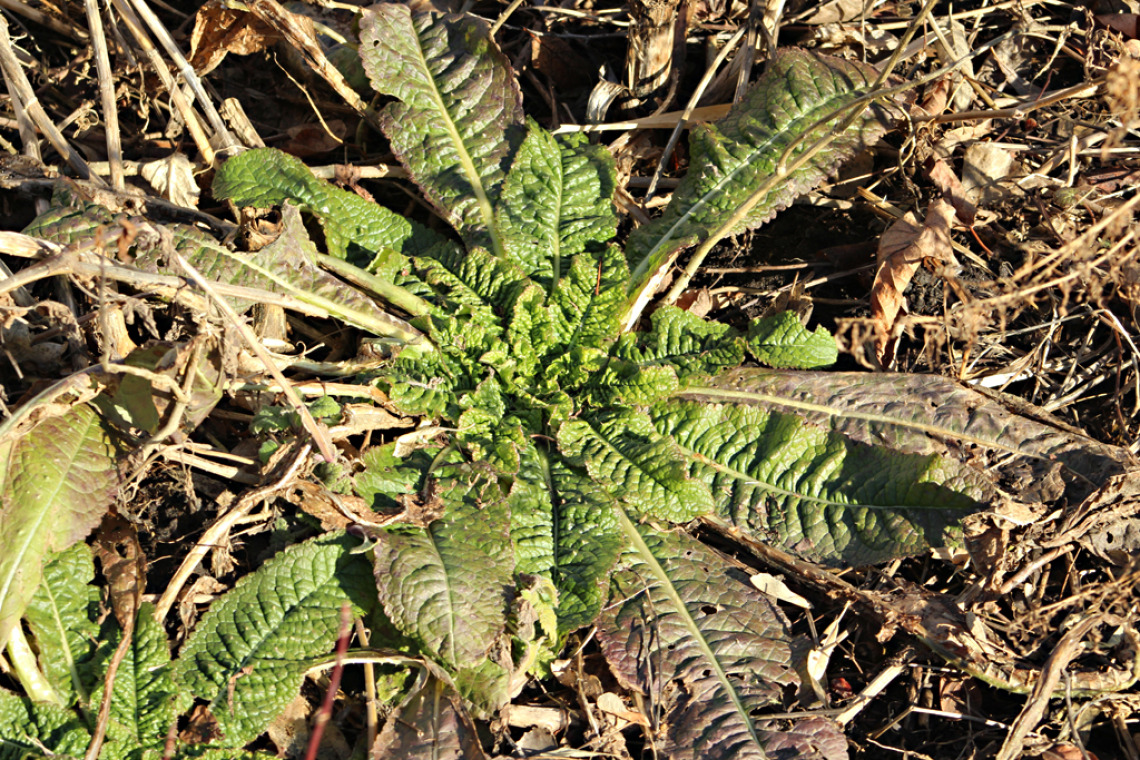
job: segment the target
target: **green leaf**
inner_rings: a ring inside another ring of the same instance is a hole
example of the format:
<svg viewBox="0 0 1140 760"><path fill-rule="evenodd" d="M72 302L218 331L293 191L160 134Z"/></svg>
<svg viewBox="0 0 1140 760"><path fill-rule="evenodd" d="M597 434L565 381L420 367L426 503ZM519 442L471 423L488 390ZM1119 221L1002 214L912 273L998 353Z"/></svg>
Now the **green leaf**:
<svg viewBox="0 0 1140 760"><path fill-rule="evenodd" d="M459 668L452 678L459 693L466 700L466 704L473 717L482 720L489 720L510 701L511 673L507 666L511 663L500 664L487 656L475 664Z"/></svg>
<svg viewBox="0 0 1140 760"><path fill-rule="evenodd" d="M51 241L66 246L73 245L89 241L101 227L105 228L116 223L117 217L108 209L98 204L83 202L68 193L53 193L52 203L48 210L38 216L23 230L23 234Z"/></svg>
<svg viewBox="0 0 1140 760"><path fill-rule="evenodd" d="M632 232L626 251L631 266L633 292L637 293L678 250L701 241L728 219L761 184L775 173L780 156L793 141L799 140L789 162L819 139L831 133L844 114L830 120L805 134L816 122L862 95L879 74L872 66L787 47L777 54L755 85L724 119L714 125L695 127L690 133L691 166L662 216ZM881 107L872 107L809 162L778 183L743 220L734 232L757 227L828 177L842 163L879 138L886 130Z"/></svg>
<svg viewBox="0 0 1140 760"><path fill-rule="evenodd" d="M514 561L509 548L510 521L507 505L492 478L460 466L448 466L436 473L436 485L445 513L425 528L407 526L395 527L380 533L374 550L376 583L381 602L389 618L401 632L418 642L433 658L454 670L479 663L504 630L508 590L511 585Z"/></svg>
<svg viewBox="0 0 1140 760"><path fill-rule="evenodd" d="M768 738L753 713L764 706L781 704L783 688L799 683L792 664L792 636L789 623L770 600L750 586L728 563L698 541L684 534L660 532L646 525L636 526L621 512L622 529L632 543L622 567L612 575L611 604L604 609L598 621L598 638L608 662L621 684L647 695L662 695L667 756L697 760L765 758Z"/></svg>
<svg viewBox="0 0 1140 760"><path fill-rule="evenodd" d="M597 405L606 406L616 403L624 403L634 405L647 405L670 395L678 389L679 383L675 369L671 366L643 366L612 357L602 371L592 376L583 395Z"/></svg>
<svg viewBox="0 0 1140 760"><path fill-rule="evenodd" d="M647 415L633 410L616 410L567 421L558 431L558 443L561 451L573 465L585 468L592 478L609 488L616 497L640 514L676 522L685 522L712 510L714 500L705 484L689 477L683 453L671 439L657 432Z"/></svg>
<svg viewBox="0 0 1140 760"><path fill-rule="evenodd" d="M27 622L36 642L41 668L66 705L86 704L93 680L88 670L88 663L94 651L100 627L92 620L100 601L99 591L91 585L95 572L91 550L85 543L76 543L71 547L54 555L44 566L43 577L25 612Z"/></svg>
<svg viewBox="0 0 1140 760"><path fill-rule="evenodd" d="M298 207L286 202L283 208L283 229L277 239L256 253L245 253L229 250L202 233L186 233L177 239L175 249L184 255L191 265L210 280L256 288L289 295L324 310L333 316L373 334L411 342L420 335L405 322L387 313L368 297L315 265L317 252L304 227ZM164 249L158 248L137 257L136 265L144 269L181 276L185 274ZM252 304L238 302L234 306L240 310Z"/></svg>
<svg viewBox="0 0 1140 760"><path fill-rule="evenodd" d="M50 552L63 550L87 536L112 504L119 480L116 462L117 449L96 412L87 404L79 404L59 414L16 429L0 430L0 649L6 644L10 630L18 623L41 580L44 559Z"/></svg>
<svg viewBox="0 0 1140 760"><path fill-rule="evenodd" d="M83 757L91 737L84 725L71 710L48 704L38 704L7 691L0 689L0 760L24 760L37 757L60 756Z"/></svg>
<svg viewBox="0 0 1140 760"><path fill-rule="evenodd" d="M476 247L468 251L461 251L457 249L441 249L431 258L426 257L415 259L416 271L422 279L442 294L452 307L463 305L485 309L497 314L511 314L514 310L515 301L530 283L521 268L512 263L493 256L484 249Z"/></svg>
<svg viewBox="0 0 1140 760"><path fill-rule="evenodd" d="M808 331L795 313L786 311L773 316L756 319L749 324L746 345L749 353L759 361L774 368L817 369L830 366L838 360L838 347L834 337L824 327L817 327L815 331Z"/></svg>
<svg viewBox="0 0 1140 760"><path fill-rule="evenodd" d="M555 561L555 547L554 509L551 499L548 468L545 455L541 454L529 438L519 451L520 465L514 476L507 498L511 509L511 541L514 548L516 573L538 575L550 577Z"/></svg>
<svg viewBox="0 0 1140 760"><path fill-rule="evenodd" d="M663 306L652 313L652 331L623 334L612 350L613 355L642 366L673 366L682 380L688 376L714 374L723 369L739 366L744 361L744 343L739 333L727 325L706 320L673 306Z"/></svg>
<svg viewBox="0 0 1140 760"><path fill-rule="evenodd" d="M749 325L747 347L750 353L761 362L775 368L815 369L830 366L838 360L838 349L835 339L824 328L819 327L813 332L809 332L794 313L786 311L780 314L755 320Z"/></svg>
<svg viewBox="0 0 1140 760"><path fill-rule="evenodd" d="M113 687L108 740L117 742L134 752L147 747L161 750L171 726L176 719L175 706L176 689L172 679L170 654L165 629L154 618L154 605L144 604L139 607L136 625L131 644L117 671ZM105 639L97 664L105 670L122 637L122 633L113 622L114 632ZM91 699L95 705L102 701L104 672L100 671L99 686Z"/></svg>
<svg viewBox="0 0 1140 760"><path fill-rule="evenodd" d="M436 351L426 353L414 346L409 349L402 350L395 363L381 376L379 384L388 393L391 403L402 412L409 415L443 416L450 410L458 414L455 395L458 385L466 380L465 368L452 357ZM459 320L447 320L448 325Z"/></svg>
<svg viewBox="0 0 1140 760"><path fill-rule="evenodd" d="M591 247L603 245L615 236L617 223L612 201L616 183L616 176L613 158L603 145L590 145L585 134L554 137L532 120L528 120L528 135L516 154L504 184L497 217L509 258L549 292L562 275L564 263Z"/></svg>
<svg viewBox="0 0 1140 760"><path fill-rule="evenodd" d="M614 495L590 478L554 457L551 463L552 478L558 503L555 515L555 555L554 578L559 597L557 612L559 631L564 634L593 623L607 597L610 572L627 541L619 529L615 511L620 506Z"/></svg>
<svg viewBox="0 0 1140 760"><path fill-rule="evenodd" d="M578 347L600 349L612 342L619 332L618 317L623 304L628 280L628 271L621 251L614 245L596 253L583 253L572 258L568 269L549 298L547 308L536 317L536 322L550 330L555 353L563 354Z"/></svg>
<svg viewBox="0 0 1140 760"><path fill-rule="evenodd" d="M775 543L805 557L821 562L865 564L916 553L928 547L944 545L948 534L962 516L979 508L991 491L983 475L957 461L934 455L905 454L880 446L870 446L805 422L800 416L771 411L766 405L724 404L671 401L656 406L650 413L660 434L671 436L693 464L693 472L707 484L717 500L716 515L760 540Z"/></svg>
<svg viewBox="0 0 1140 760"><path fill-rule="evenodd" d="M364 558L350 551L357 541L342 534L333 534L290 547L235 584L234 588L211 606L190 637L175 666L177 679L194 695L207 700L228 745L241 746L253 739L298 695L304 672L312 660L331 651L339 629L339 609L345 602L351 603L354 615L362 615L374 605L371 569Z"/></svg>
<svg viewBox="0 0 1140 760"><path fill-rule="evenodd" d="M397 457L396 451L399 444L393 443L370 447L363 453L362 460L365 469L354 477L354 488L357 495L363 498L374 511L404 507L401 498L417 492L431 463L432 453L422 449L414 451L406 458Z"/></svg>
<svg viewBox="0 0 1140 760"><path fill-rule="evenodd" d="M244 152L228 159L216 173L212 193L218 200L232 200L236 205L263 208L279 206L291 201L321 220L329 253L334 257L363 265L375 263L378 257L385 262L379 267L390 274L407 257L426 254L435 247L447 245L447 241L436 233L384 207L315 177L309 168L299 159L275 149L257 149Z"/></svg>
<svg viewBox="0 0 1140 760"><path fill-rule="evenodd" d="M701 384L682 389L676 396L683 400L754 405L802 417L806 421L869 445L922 455L936 454L955 459L968 459L1001 476L1002 482L1015 484L1021 500L1051 501L1057 498L1056 486L1067 486L1066 499L1079 501L1110 478L1125 471L1132 458L1125 450L1100 443L1051 420L1047 414L1010 397L977 391L940 376L910 374L794 372L743 368L731 371ZM1055 482L1059 464L1063 483Z"/></svg>
<svg viewBox="0 0 1140 760"><path fill-rule="evenodd" d="M456 228L468 244L485 246L501 258L506 251L496 227L493 210L498 200L506 165L522 138L524 118L519 90L508 61L491 39L486 24L469 16L414 13L404 4L380 4L365 12L361 21L361 57L374 90L399 99L383 109L380 120L394 151L441 216Z"/></svg>

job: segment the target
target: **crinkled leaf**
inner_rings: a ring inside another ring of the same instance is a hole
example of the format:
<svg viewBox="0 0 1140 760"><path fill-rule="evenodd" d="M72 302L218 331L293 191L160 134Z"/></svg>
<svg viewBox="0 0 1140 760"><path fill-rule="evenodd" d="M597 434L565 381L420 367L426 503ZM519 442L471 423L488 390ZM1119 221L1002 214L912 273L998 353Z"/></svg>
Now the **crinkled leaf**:
<svg viewBox="0 0 1140 760"><path fill-rule="evenodd" d="M364 499L374 511L402 507L401 497L415 493L422 486L424 475L431 463L432 454L420 448L403 458L396 455L398 443L370 447L363 453L362 460L365 469L354 477L354 487L356 494Z"/></svg>
<svg viewBox="0 0 1140 760"><path fill-rule="evenodd" d="M647 332L636 332L623 334L612 350L614 355L642 366L673 366L681 378L693 375L714 374L722 369L739 366L744 360L744 341L738 332L727 325L706 320L674 306L663 306L652 313L652 329Z"/></svg>
<svg viewBox="0 0 1140 760"><path fill-rule="evenodd" d="M759 725L759 733L769 758L785 758L799 760L848 760L848 741L840 727L834 722L825 718L809 718L797 722L789 728L778 728L774 722L762 721Z"/></svg>
<svg viewBox="0 0 1140 760"><path fill-rule="evenodd" d="M119 479L116 462L117 449L97 413L87 404L80 404L29 426L10 429L0 438L0 647L4 647L13 626L17 625L42 576L43 563L48 552L61 551L87 536L112 504Z"/></svg>
<svg viewBox="0 0 1140 760"><path fill-rule="evenodd" d="M579 347L598 350L611 342L618 333L618 317L623 303L628 282L628 271L621 250L611 245L599 253L584 253L573 257L566 272L549 298L547 308L535 318L538 323L549 328L551 335L549 339L559 355Z"/></svg>
<svg viewBox="0 0 1140 760"><path fill-rule="evenodd" d="M131 749L148 747L161 749L175 717L175 685L172 679L170 653L165 631L160 623L154 619L154 606L144 603L139 609L131 644L117 671L113 688L108 739ZM115 632L106 638L96 665L101 665L99 688L93 695L93 703L98 704L102 699L105 669L121 639L121 631L112 623Z"/></svg>
<svg viewBox="0 0 1140 760"><path fill-rule="evenodd" d="M388 394L393 405L406 414L439 417L455 407L455 392L459 384L466 380L464 368L450 357L434 351L425 354L416 347L402 351L395 363L382 377L380 383Z"/></svg>
<svg viewBox="0 0 1140 760"><path fill-rule="evenodd" d="M48 704L38 704L0 688L0 760L24 760L37 757L60 756L82 757L91 738L83 723L72 710Z"/></svg>
<svg viewBox="0 0 1140 760"><path fill-rule="evenodd" d="M401 526L379 533L374 550L376 586L385 611L399 630L416 641L434 658L454 669L478 663L504 629L508 591L515 567L509 547L510 525L507 504L491 479L454 465L437 474L438 497L445 509L443 516L424 528Z"/></svg>
<svg viewBox="0 0 1140 760"><path fill-rule="evenodd" d="M298 694L306 668L313 659L329 653L339 631L339 608L349 601L356 616L375 606L371 569L365 558L350 551L359 542L342 534L332 534L288 548L242 579L206 613L189 639L176 664L177 678L192 694L208 701L229 746L241 746L256 737Z"/></svg>
<svg viewBox="0 0 1140 760"><path fill-rule="evenodd" d="M244 152L227 160L218 171L213 184L213 195L220 200L232 200L236 205L269 208L291 201L321 219L329 254L361 265L374 264L378 256L384 262L379 269L391 270L398 266L400 258L425 254L437 246L448 246L447 241L436 233L384 207L315 177L310 169L299 159L275 149L257 149Z"/></svg>
<svg viewBox="0 0 1140 760"><path fill-rule="evenodd" d="M664 708L669 757L700 759L768 758L764 748L771 738L762 733L753 712L762 707L780 703L784 687L798 683L792 663L792 637L789 623L769 599L751 587L730 565L698 541L684 534L660 532L646 525L636 526L623 514L618 517L632 545L612 577L611 599L598 621L598 639L615 675L624 685L650 695L666 695ZM679 688L665 688L670 681L680 681Z"/></svg>
<svg viewBox="0 0 1140 760"><path fill-rule="evenodd" d="M832 132L845 113L806 133L818 120L860 97L879 73L868 65L822 55L797 48L785 48L778 53L755 85L724 119L714 125L695 127L690 134L691 166L662 216L632 232L627 247L634 290L640 290L654 273L680 249L704 239L736 211L738 207L774 173L781 155L793 141L799 140L789 162L818 140ZM750 212L735 231L757 227L824 180L845 161L876 140L886 131L881 107L873 107L804 166L778 183Z"/></svg>
<svg viewBox="0 0 1140 760"><path fill-rule="evenodd" d="M606 363L603 369L591 377L583 396L600 405L609 405L613 403L624 403L634 405L647 405L669 396L679 387L677 374L673 366L646 366L611 357Z"/></svg>
<svg viewBox="0 0 1140 760"><path fill-rule="evenodd" d="M492 255L484 249L475 247L468 251L461 251L457 249L441 249L435 257L415 259L417 272L424 281L440 292L453 309L458 306L469 306L491 310L499 314L512 314L516 300L529 283L522 269L516 265Z"/></svg>
<svg viewBox="0 0 1140 760"><path fill-rule="evenodd" d="M586 135L578 134L555 137L530 119L527 137L516 154L504 184L497 217L509 258L547 290L561 277L565 262L592 246L603 245L615 236L617 221L612 202L616 180L613 158L603 145L589 145Z"/></svg>
<svg viewBox="0 0 1140 760"><path fill-rule="evenodd" d="M64 246L74 245L92 240L96 231L102 228L108 233L113 231L108 228L123 216L118 217L108 209L100 205L81 201L69 193L54 192L50 208L38 216L23 230L23 234L51 241ZM109 233L106 240L112 240Z"/></svg>
<svg viewBox="0 0 1140 760"><path fill-rule="evenodd" d="M528 439L525 445L520 447L520 465L514 476L507 498L511 508L511 541L514 548L516 573L549 576L555 563L555 541L554 515L545 456L538 451L533 442Z"/></svg>
<svg viewBox="0 0 1140 760"><path fill-rule="evenodd" d="M559 448L573 465L585 468L591 477L611 490L614 495L640 514L683 523L713 509L713 498L704 483L689 476L684 454L670 438L657 432L646 414L632 410L615 411L580 417L563 423L558 433Z"/></svg>
<svg viewBox="0 0 1140 760"><path fill-rule="evenodd" d="M763 541L772 542L818 562L864 564L910 554L945 543L945 537L963 515L978 508L991 490L982 474L954 460L936 455L907 454L853 441L848 437L808 423L796 415L776 412L761 404L724 404L672 401L655 406L650 413L659 432L672 437L717 499L716 515Z"/></svg>
<svg viewBox="0 0 1140 760"><path fill-rule="evenodd" d="M815 369L830 366L838 360L838 348L834 337L820 326L813 332L807 330L793 312L785 311L780 314L755 320L748 327L747 347L752 356L761 362L775 368Z"/></svg>
<svg viewBox="0 0 1140 760"><path fill-rule="evenodd" d="M554 457L551 463L551 472L558 502L555 517L555 556L554 579L559 596L558 627L563 634L593 623L607 596L610 571L626 542L619 529L614 510L620 507L616 498L607 490L584 474L567 466L560 458Z"/></svg>
<svg viewBox="0 0 1140 760"><path fill-rule="evenodd" d="M90 585L95 572L91 549L84 543L77 543L71 547L54 555L45 565L42 579L27 607L25 617L36 642L41 668L65 704L85 703L93 682L88 666L100 628L93 620L100 602L99 590Z"/></svg>
<svg viewBox="0 0 1140 760"><path fill-rule="evenodd" d="M488 656L474 664L460 668L454 673L453 680L457 690L465 700L472 717L482 720L489 720L510 701L511 672L509 660L502 664Z"/></svg>
<svg viewBox="0 0 1140 760"><path fill-rule="evenodd" d="M442 217L450 222L469 244L483 245L502 257L505 250L492 213L499 196L507 163L522 139L524 118L520 93L508 60L491 40L486 23L469 16L413 13L406 4L380 4L365 12L361 21L361 57L374 90L399 100L384 107L380 118L393 150Z"/></svg>
<svg viewBox="0 0 1140 760"><path fill-rule="evenodd" d="M1024 500L1052 501L1061 494L1054 489L1067 485L1066 497L1079 502L1093 487L1122 472L1132 457L1123 449L1102 444L1050 420L1046 413L1010 397L973 390L944 377L912 374L831 373L737 369L698 386L684 389L677 396L689 400L751 404L801 416L807 421L868 444L919 454L939 454L957 459L977 458L982 451L990 457L981 463L1000 472L1005 490L1016 492ZM1049 475L1060 466L1061 483Z"/></svg>

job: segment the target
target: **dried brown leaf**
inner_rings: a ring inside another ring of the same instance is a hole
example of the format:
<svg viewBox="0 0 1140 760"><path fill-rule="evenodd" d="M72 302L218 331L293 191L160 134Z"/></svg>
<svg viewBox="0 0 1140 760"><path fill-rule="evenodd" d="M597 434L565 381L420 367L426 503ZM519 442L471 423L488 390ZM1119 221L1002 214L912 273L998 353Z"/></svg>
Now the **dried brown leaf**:
<svg viewBox="0 0 1140 760"><path fill-rule="evenodd" d="M954 206L958 220L963 224L968 226L973 224L977 213L976 207L966 196L966 191L957 175L946 160L939 158L931 158L927 164L927 176L941 192L944 199L948 200Z"/></svg>
<svg viewBox="0 0 1140 760"><path fill-rule="evenodd" d="M274 28L252 14L225 6L220 0L210 0L197 11L191 39L191 53L190 64L201 77L215 69L230 52L240 55L248 55L258 52L275 43L280 37Z"/></svg>
<svg viewBox="0 0 1140 760"><path fill-rule="evenodd" d="M111 603L115 616L123 631L132 627L141 601L146 577L146 560L138 540L137 531L133 525L117 514L107 513L95 535L94 549L101 562L104 575L108 580Z"/></svg>
<svg viewBox="0 0 1140 760"><path fill-rule="evenodd" d="M878 331L876 350L878 358L884 362L892 350L891 334L900 312L906 312L906 301L903 293L917 269L926 259L942 262L953 260L950 237L950 227L956 212L952 203L940 199L931 204L924 224L919 225L915 217L909 212L882 234L878 254L879 267L871 292L871 309Z"/></svg>
<svg viewBox="0 0 1140 760"><path fill-rule="evenodd" d="M980 142L967 147L964 158L963 181L966 197L973 202L980 204L990 204L1005 198L1010 192L1009 187L1002 184L1015 170L1016 163L1012 152L1005 148L991 143Z"/></svg>

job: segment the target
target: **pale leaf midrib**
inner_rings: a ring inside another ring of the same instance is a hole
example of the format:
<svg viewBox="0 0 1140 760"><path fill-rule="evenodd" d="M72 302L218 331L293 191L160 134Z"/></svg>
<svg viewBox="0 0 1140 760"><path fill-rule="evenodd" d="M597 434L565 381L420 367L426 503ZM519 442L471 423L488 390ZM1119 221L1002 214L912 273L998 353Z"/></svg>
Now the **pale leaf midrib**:
<svg viewBox="0 0 1140 760"><path fill-rule="evenodd" d="M652 552L624 509L616 508L615 512L623 531L632 543L640 558L649 568L658 581L660 587L672 602L678 616L682 619L692 638L703 655L724 691L728 696L761 757L767 757L748 710L709 643L664 569Z"/></svg>
<svg viewBox="0 0 1140 760"><path fill-rule="evenodd" d="M416 41L415 49L422 69L427 75L427 79L430 83L429 95L435 102L437 107L443 116L444 125L454 145L462 167L475 194L484 224L491 238L496 256L504 258L504 251L493 217L493 210L479 174L451 114L446 107L444 99L429 65L419 32L415 27L414 21L409 21Z"/></svg>
<svg viewBox="0 0 1140 760"><path fill-rule="evenodd" d="M833 110L832 104L844 100L848 93L840 93L814 106L810 111L802 112L786 125L774 131L766 141L749 151L745 159L739 161L735 167L714 183L711 189L700 195L678 219L660 236L649 250L641 259L631 275L631 282L638 283L649 267L649 263L661 248L674 239L677 232L684 225L713 198L720 195L736 178L745 168L751 166L769 147L794 134L794 129L806 121L809 126L817 120L817 114L822 113L826 114Z"/></svg>

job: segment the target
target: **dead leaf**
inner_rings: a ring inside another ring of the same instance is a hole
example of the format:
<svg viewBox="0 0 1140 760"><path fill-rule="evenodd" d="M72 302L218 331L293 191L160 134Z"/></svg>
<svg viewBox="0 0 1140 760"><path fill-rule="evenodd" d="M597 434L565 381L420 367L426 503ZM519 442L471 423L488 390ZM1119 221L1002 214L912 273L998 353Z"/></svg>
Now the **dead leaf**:
<svg viewBox="0 0 1140 760"><path fill-rule="evenodd" d="M930 116L938 116L944 111L947 105L951 83L949 78L944 76L933 83L924 91L919 107Z"/></svg>
<svg viewBox="0 0 1140 760"><path fill-rule="evenodd" d="M108 512L95 535L94 550L101 562L104 576L108 579L111 604L117 621L124 631L132 630L145 586L146 560L139 544L136 528L117 514Z"/></svg>
<svg viewBox="0 0 1140 760"><path fill-rule="evenodd" d="M310 123L289 127L286 131L290 140L281 148L295 157L306 158L325 155L342 147L349 130L343 121L336 119L329 119L321 123Z"/></svg>
<svg viewBox="0 0 1140 760"><path fill-rule="evenodd" d="M229 52L246 56L260 51L280 40L280 36L271 26L252 14L225 6L220 0L210 0L197 11L191 39L191 53L190 64L200 76L204 76L218 66Z"/></svg>
<svg viewBox="0 0 1140 760"><path fill-rule="evenodd" d="M1001 184L1005 180L1014 172L1015 162L1012 152L1000 146L989 143L978 142L969 146L965 153L963 171L963 185L967 199L976 204L988 204L1002 199L1009 193L1009 189Z"/></svg>
<svg viewBox="0 0 1140 760"><path fill-rule="evenodd" d="M958 177L947 161L933 157L926 162L926 171L929 178L941 192L944 198L953 204L958 220L963 224L967 226L973 225L977 211L976 206L967 199L965 189Z"/></svg>
<svg viewBox="0 0 1140 760"><path fill-rule="evenodd" d="M194 166L184 154L177 152L166 158L145 163L140 168L140 173L155 190L164 198L179 206L187 208L197 208L200 190L194 175Z"/></svg>
<svg viewBox="0 0 1140 760"><path fill-rule="evenodd" d="M957 111L965 111L971 109L975 96L974 91L965 81L975 78L974 66L970 57L971 45L967 38L965 28L959 21L953 20L949 22L949 29L944 29L943 34L936 37L933 43L944 63L959 61L961 62L950 76L952 86L950 94L952 107Z"/></svg>
<svg viewBox="0 0 1140 760"><path fill-rule="evenodd" d="M179 739L186 744L193 745L211 742L221 737L222 733L217 719L206 705L200 704L194 706L189 715L186 727L179 732Z"/></svg>
<svg viewBox="0 0 1140 760"><path fill-rule="evenodd" d="M757 573L749 577L751 584L762 592L780 601L794 605L803 609L811 609L812 605L807 599L791 590L780 577L767 573Z"/></svg>
<svg viewBox="0 0 1140 760"><path fill-rule="evenodd" d="M531 40L531 59L533 67L548 78L560 90L564 92L581 88L588 80L581 76L582 71L590 69L590 63L577 53L569 42L554 36L533 36Z"/></svg>
<svg viewBox="0 0 1140 760"><path fill-rule="evenodd" d="M843 22L866 17L870 12L869 6L865 4L864 0L829 0L811 10L800 22L809 25L819 25Z"/></svg>
<svg viewBox="0 0 1140 760"><path fill-rule="evenodd" d="M1059 743L1054 745L1037 756L1041 760L1098 760L1098 756L1087 750L1083 750L1075 745L1070 743Z"/></svg>
<svg viewBox="0 0 1140 760"><path fill-rule="evenodd" d="M633 722L644 727L649 725L644 715L627 707L619 696L612 692L606 692L598 696L596 703L599 710L616 722L616 726L620 731Z"/></svg>
<svg viewBox="0 0 1140 760"><path fill-rule="evenodd" d="M1133 39L1140 37L1140 14L1130 13L1117 13L1113 14L1099 14L1094 17L1097 23L1118 32L1128 38Z"/></svg>
<svg viewBox="0 0 1140 760"><path fill-rule="evenodd" d="M949 231L956 212L952 203L939 199L931 205L924 225L919 225L914 215L909 212L884 232L881 238L878 253L879 268L871 292L871 312L877 328L876 349L878 358L884 365L888 363L888 356L893 353L893 340L891 336L899 314L906 311L906 302L903 293L917 269L924 261L949 262L954 260Z"/></svg>
<svg viewBox="0 0 1140 760"><path fill-rule="evenodd" d="M713 307L713 300L709 290L706 288L698 288L685 291L678 299L676 303L677 307L687 311L699 317L706 317Z"/></svg>

